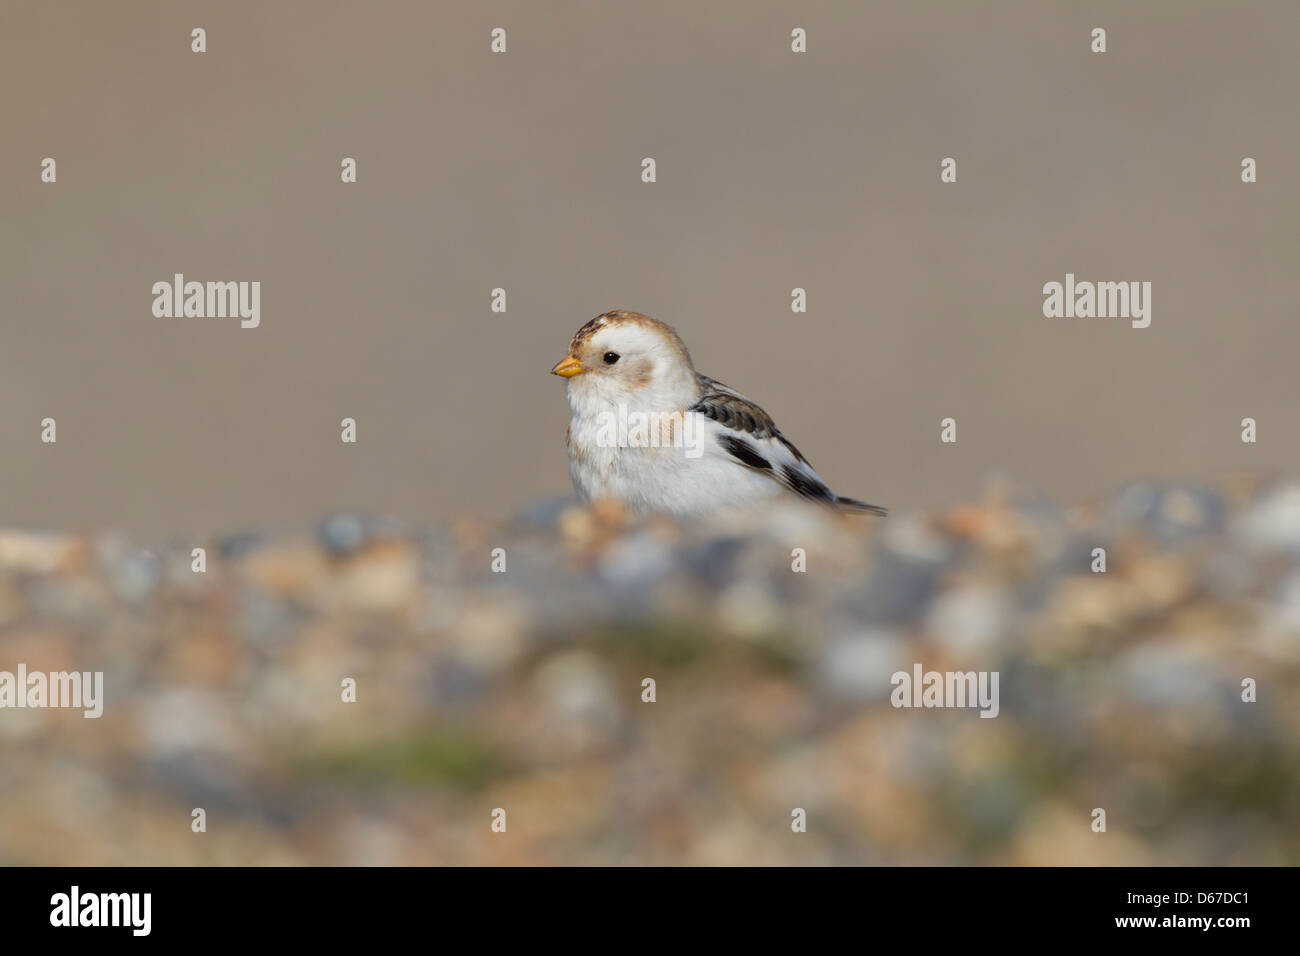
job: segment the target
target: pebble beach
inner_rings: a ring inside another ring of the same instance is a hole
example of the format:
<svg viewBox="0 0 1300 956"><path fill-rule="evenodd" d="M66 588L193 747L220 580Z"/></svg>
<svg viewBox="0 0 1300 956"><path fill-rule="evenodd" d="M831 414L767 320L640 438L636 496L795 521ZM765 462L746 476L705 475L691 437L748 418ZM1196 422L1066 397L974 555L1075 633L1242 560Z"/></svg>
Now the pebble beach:
<svg viewBox="0 0 1300 956"><path fill-rule="evenodd" d="M695 523L632 519L611 508L545 501L515 516L413 524L365 514L330 514L310 533L245 530L198 541L134 542L122 535L0 530L0 670L103 672L103 716L56 708L0 708L0 861L6 865L823 865L848 864L1211 865L1300 863L1300 482L1242 477L1208 485L1138 482L1069 506L992 486L975 500L937 513L859 519L801 505ZM895 707L891 675L924 670L997 672L1000 702L992 720L969 708Z"/></svg>

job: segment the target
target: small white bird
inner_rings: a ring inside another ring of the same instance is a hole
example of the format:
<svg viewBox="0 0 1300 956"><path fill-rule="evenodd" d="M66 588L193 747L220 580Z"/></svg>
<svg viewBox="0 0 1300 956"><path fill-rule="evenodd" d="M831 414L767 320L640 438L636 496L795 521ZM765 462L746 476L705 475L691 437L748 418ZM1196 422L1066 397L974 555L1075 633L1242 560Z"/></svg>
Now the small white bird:
<svg viewBox="0 0 1300 956"><path fill-rule="evenodd" d="M798 449L780 432L769 415L747 397L696 371L686 348L671 326L637 312L613 311L595 317L580 328L571 341L568 355L551 370L566 379L572 417L566 436L570 475L581 499L615 499L633 513L658 512L680 517L697 516L735 507L754 507L791 494L847 512L885 515L886 509L832 493Z"/></svg>

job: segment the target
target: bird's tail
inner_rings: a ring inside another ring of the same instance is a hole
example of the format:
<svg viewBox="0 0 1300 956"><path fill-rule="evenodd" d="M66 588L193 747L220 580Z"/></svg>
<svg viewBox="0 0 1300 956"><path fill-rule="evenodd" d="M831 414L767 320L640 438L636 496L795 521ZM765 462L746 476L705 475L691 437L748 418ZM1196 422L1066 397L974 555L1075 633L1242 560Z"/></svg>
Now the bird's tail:
<svg viewBox="0 0 1300 956"><path fill-rule="evenodd" d="M852 498L836 495L835 504L837 508L848 513L871 514L879 516L886 516L888 512L886 508L874 505Z"/></svg>

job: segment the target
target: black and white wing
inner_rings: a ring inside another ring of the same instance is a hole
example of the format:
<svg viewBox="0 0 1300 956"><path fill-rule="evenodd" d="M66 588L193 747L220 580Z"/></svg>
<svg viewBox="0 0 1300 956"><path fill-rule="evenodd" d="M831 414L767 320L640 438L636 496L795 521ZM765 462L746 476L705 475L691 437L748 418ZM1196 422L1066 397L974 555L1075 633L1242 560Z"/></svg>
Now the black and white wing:
<svg viewBox="0 0 1300 956"><path fill-rule="evenodd" d="M710 435L721 452L753 471L764 474L801 497L848 512L886 515L887 509L854 499L834 494L803 455L779 430L772 419L762 408L742 394L704 375L698 375L702 394L689 411L700 413L711 421Z"/></svg>

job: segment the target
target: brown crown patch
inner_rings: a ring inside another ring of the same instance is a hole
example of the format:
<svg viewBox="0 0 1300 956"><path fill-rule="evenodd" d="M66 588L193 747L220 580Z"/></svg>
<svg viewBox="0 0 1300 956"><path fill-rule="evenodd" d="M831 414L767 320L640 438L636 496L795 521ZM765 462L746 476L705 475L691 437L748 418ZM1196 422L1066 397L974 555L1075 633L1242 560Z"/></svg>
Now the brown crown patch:
<svg viewBox="0 0 1300 956"><path fill-rule="evenodd" d="M583 325L574 335L570 345L570 352L574 354L596 334L605 327L627 324L634 324L659 331L673 344L678 352L689 361L689 356L684 344L673 328L667 324L651 317L637 312L625 310L613 310L596 316Z"/></svg>

